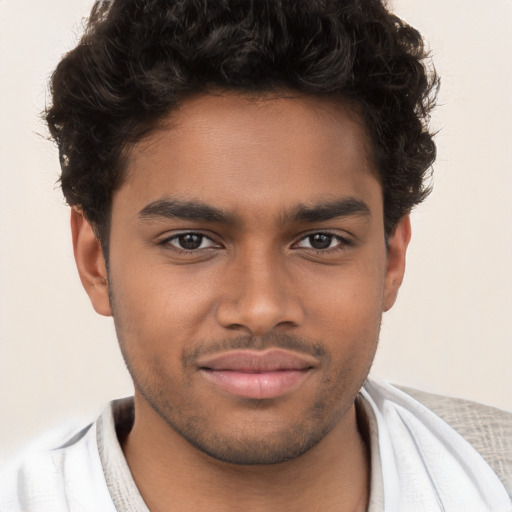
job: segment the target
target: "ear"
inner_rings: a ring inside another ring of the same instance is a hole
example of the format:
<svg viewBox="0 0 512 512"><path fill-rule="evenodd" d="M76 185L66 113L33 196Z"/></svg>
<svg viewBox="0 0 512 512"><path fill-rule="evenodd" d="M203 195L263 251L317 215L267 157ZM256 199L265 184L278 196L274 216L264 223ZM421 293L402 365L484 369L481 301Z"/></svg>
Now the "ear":
<svg viewBox="0 0 512 512"><path fill-rule="evenodd" d="M89 297L96 312L105 316L112 316L109 296L108 279L105 260L103 254L100 243L95 234L91 226L80 209L73 207L71 210L71 226L74 254L77 267L82 284Z"/></svg>
<svg viewBox="0 0 512 512"><path fill-rule="evenodd" d="M384 296L383 307L383 311L388 311L395 303L399 289L404 277L407 248L411 237L410 215L406 215L401 218L389 239L387 255L387 268L386 272Z"/></svg>

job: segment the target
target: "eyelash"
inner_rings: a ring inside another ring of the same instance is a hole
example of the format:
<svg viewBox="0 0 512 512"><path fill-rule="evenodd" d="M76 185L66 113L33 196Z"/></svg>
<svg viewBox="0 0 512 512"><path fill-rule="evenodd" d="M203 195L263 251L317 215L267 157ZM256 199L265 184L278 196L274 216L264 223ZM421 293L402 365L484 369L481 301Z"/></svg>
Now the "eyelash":
<svg viewBox="0 0 512 512"><path fill-rule="evenodd" d="M171 242L185 236L190 235L194 235L201 238L201 245L205 238L215 243L212 238L202 233L198 232L191 231L189 232L181 232L166 238L158 244L165 247L169 246L175 251L179 254L183 254L187 255L196 254L202 251L213 248L213 247L198 249L189 250L172 245Z"/></svg>
<svg viewBox="0 0 512 512"><path fill-rule="evenodd" d="M330 247L323 249L316 249L313 247L304 249L309 251L313 251L317 254L322 255L336 251L345 250L355 244L349 239L338 234L332 233L328 231L320 231L318 232L314 232L307 234L300 239L298 243L302 242L308 239L317 235L321 235L326 236L331 238L331 244L333 239L337 241L338 245L334 247Z"/></svg>
<svg viewBox="0 0 512 512"><path fill-rule="evenodd" d="M336 240L339 245L323 249L307 248L298 248L301 249L305 249L308 253L314 252L316 255L325 256L336 251L343 251L355 245L353 241L338 234L327 231L315 231L303 235L294 245L304 241L316 235L323 235ZM211 249L216 249L216 247L212 247L191 249L185 249L177 247L171 244L172 241L188 235L194 235L201 238L201 245L205 238L206 239L214 243L216 242L211 237L200 232L189 231L178 233L166 238L158 244L165 247L171 247L176 253L184 255L190 255L199 254L204 251L207 251Z"/></svg>

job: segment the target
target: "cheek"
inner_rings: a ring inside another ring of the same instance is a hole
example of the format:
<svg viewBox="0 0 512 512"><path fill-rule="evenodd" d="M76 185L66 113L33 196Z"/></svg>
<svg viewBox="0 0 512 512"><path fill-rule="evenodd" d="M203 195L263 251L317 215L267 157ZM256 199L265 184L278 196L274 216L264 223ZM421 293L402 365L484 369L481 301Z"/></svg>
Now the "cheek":
<svg viewBox="0 0 512 512"><path fill-rule="evenodd" d="M376 348L381 324L384 288L384 274L383 265L363 265L358 269L352 268L350 272L344 272L323 281L322 286L312 287L303 291L303 296L309 296L307 322L311 330L310 335L319 339L323 339L329 342L332 355L336 359L352 359L352 365L366 365L368 359L372 359Z"/></svg>
<svg viewBox="0 0 512 512"><path fill-rule="evenodd" d="M177 271L167 265L136 264L124 258L122 264L112 268L111 277L111 290L115 323L122 343L132 346L144 343L144 352L180 352L182 344L194 339L212 309L213 291L220 288L211 275L207 280L201 272Z"/></svg>
<svg viewBox="0 0 512 512"><path fill-rule="evenodd" d="M334 324L342 324L352 328L360 327L364 329L367 321L381 317L383 304L385 277L384 265L379 262L367 262L363 260L339 269L327 269L327 272L317 273L311 280L306 279L302 280L303 288L301 295L306 297L311 308L311 315L320 318L325 325Z"/></svg>

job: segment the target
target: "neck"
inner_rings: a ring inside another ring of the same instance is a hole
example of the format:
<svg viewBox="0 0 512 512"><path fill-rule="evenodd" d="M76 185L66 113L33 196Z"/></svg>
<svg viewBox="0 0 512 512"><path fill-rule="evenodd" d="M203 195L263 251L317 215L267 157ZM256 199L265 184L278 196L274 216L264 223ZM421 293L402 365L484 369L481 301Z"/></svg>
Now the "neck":
<svg viewBox="0 0 512 512"><path fill-rule="evenodd" d="M133 429L124 441L123 449L134 479L144 500L152 512L169 511L169 504L173 504L173 510L208 510L212 512L241 509L241 503L247 512L292 510L296 512L315 510L345 512L365 511L368 503L369 485L369 460L367 447L357 427L355 406L351 407L331 431L315 446L303 455L292 460L272 465L242 466L219 461L193 447L163 421L142 398L135 396L136 415Z"/></svg>

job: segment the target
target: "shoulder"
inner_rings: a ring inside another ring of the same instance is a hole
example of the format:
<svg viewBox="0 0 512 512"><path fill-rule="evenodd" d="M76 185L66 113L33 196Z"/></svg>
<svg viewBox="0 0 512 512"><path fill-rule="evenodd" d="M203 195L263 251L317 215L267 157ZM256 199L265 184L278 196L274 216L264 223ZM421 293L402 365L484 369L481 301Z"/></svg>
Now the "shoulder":
<svg viewBox="0 0 512 512"><path fill-rule="evenodd" d="M58 512L95 510L102 511L112 510L109 494L105 484L97 450L95 427L95 423L79 428L67 426L47 432L31 443L12 461L3 469L0 478L2 482L0 493L0 511L5 512L39 512L43 510Z"/></svg>
<svg viewBox="0 0 512 512"><path fill-rule="evenodd" d="M512 413L507 411L468 400L435 394L401 386L396 387L424 405L448 424L471 444L480 454L492 468L504 484L508 492L512 497Z"/></svg>

